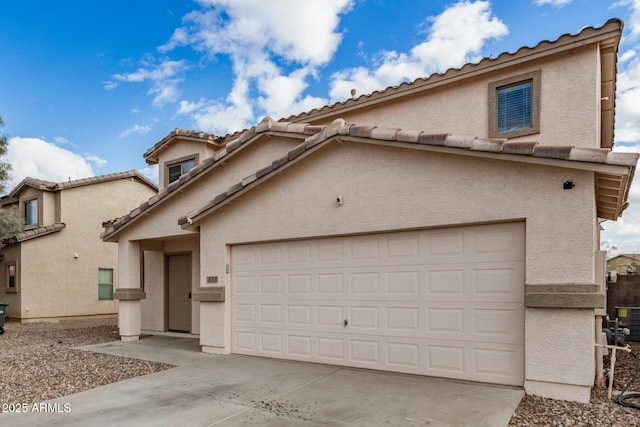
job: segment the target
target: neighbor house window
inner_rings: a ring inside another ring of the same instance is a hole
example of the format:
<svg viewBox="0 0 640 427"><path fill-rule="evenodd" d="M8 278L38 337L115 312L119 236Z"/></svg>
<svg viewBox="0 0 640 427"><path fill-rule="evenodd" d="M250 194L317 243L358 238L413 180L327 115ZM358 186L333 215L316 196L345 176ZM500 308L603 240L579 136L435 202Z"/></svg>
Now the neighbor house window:
<svg viewBox="0 0 640 427"><path fill-rule="evenodd" d="M98 294L99 300L113 300L113 269L106 269L100 268L98 274L99 287L98 288Z"/></svg>
<svg viewBox="0 0 640 427"><path fill-rule="evenodd" d="M11 262L7 264L6 276L7 290L15 292L17 291L17 270L15 262Z"/></svg>
<svg viewBox="0 0 640 427"><path fill-rule="evenodd" d="M37 225L38 223L38 199L35 199L24 202L24 218L26 226Z"/></svg>
<svg viewBox="0 0 640 427"><path fill-rule="evenodd" d="M195 158L190 158L192 159L185 160L178 163L173 163L175 164L168 165L168 183L174 182L180 178L180 176L186 173L196 165L196 161Z"/></svg>
<svg viewBox="0 0 640 427"><path fill-rule="evenodd" d="M533 72L490 83L489 88L489 137L510 138L533 134L540 132L540 71Z"/></svg>

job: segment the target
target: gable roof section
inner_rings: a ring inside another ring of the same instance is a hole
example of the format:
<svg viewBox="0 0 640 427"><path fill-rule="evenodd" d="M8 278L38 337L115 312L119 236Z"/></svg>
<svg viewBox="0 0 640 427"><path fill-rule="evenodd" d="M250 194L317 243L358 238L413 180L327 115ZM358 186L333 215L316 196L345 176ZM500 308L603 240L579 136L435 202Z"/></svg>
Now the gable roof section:
<svg viewBox="0 0 640 427"><path fill-rule="evenodd" d="M215 167L236 154L243 148L257 141L264 135L281 135L286 137L303 139L311 135L317 134L323 130L325 126L318 126L300 123L287 123L277 122L267 116L257 125L245 131L229 142L212 156L205 159L178 179L162 189L155 195L125 215L115 220L104 223L106 229L100 236L106 241L113 241L121 230L129 226L139 218L143 212L147 214L168 200L175 194L191 185Z"/></svg>
<svg viewBox="0 0 640 427"><path fill-rule="evenodd" d="M148 164L157 164L159 153L166 148L177 139L188 140L200 142L218 147L224 144L221 137L209 133L192 130L187 130L179 128L176 128L158 142L148 149L143 156Z"/></svg>
<svg viewBox="0 0 640 427"><path fill-rule="evenodd" d="M476 157L497 159L535 164L594 171L596 175L596 194L598 217L615 220L627 206L629 188L639 155L635 153L623 153L613 152L608 149L594 149L576 148L572 146L557 146L541 145L536 142L510 142L505 139L483 139L474 137L445 134L429 134L419 131L381 128L348 124L343 119L337 119L330 125L323 128L321 132L307 137L303 143L290 150L287 154L230 187L199 208L180 218L177 223L186 229L195 229L199 221L210 213L260 184L297 161L314 152L319 148L334 140L352 141ZM290 132L296 132L296 127L280 122Z"/></svg>
<svg viewBox="0 0 640 427"><path fill-rule="evenodd" d="M452 68L442 73L436 73L378 91L348 99L281 119L281 121L297 122L302 121L308 122L339 118L347 112L372 106L380 103L414 94L497 70L594 43L601 43L601 94L602 100L601 117L601 148L609 148L613 146L614 115L615 109L616 69L617 51L624 23L618 19L611 19L599 28L586 27L577 34L565 34L553 41L545 40L540 42L534 47L523 46L513 53L503 52L495 58L485 58L476 63L468 63L459 68Z"/></svg>
<svg viewBox="0 0 640 427"><path fill-rule="evenodd" d="M66 227L66 224L62 223L55 223L55 224L34 228L22 231L18 233L14 236L5 240L11 244L18 243L60 231Z"/></svg>
<svg viewBox="0 0 640 427"><path fill-rule="evenodd" d="M41 190L48 191L57 191L72 188L122 179L134 178L147 185L157 191L158 186L136 170L130 170L128 171L97 176L62 182L54 182L28 177L22 180L9 195L10 198L14 198L26 187L30 187Z"/></svg>

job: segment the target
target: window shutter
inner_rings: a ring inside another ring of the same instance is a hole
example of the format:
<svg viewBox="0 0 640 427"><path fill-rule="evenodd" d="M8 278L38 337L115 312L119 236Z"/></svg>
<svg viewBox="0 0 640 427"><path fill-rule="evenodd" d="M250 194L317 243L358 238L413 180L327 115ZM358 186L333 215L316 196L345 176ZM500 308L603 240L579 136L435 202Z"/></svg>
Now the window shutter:
<svg viewBox="0 0 640 427"><path fill-rule="evenodd" d="M498 132L505 132L525 128L532 127L532 81L528 81L516 85L499 88L497 94L498 100L498 124Z"/></svg>

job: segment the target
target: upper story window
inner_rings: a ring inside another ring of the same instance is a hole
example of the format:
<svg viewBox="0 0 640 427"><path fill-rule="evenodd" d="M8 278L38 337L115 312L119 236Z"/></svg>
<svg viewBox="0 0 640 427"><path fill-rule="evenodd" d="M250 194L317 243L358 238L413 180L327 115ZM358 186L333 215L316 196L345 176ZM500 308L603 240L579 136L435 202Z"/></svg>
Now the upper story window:
<svg viewBox="0 0 640 427"><path fill-rule="evenodd" d="M489 137L511 138L533 134L540 132L540 70L495 82L489 83Z"/></svg>
<svg viewBox="0 0 640 427"><path fill-rule="evenodd" d="M180 178L180 176L186 173L196 165L196 161L195 158L189 158L191 159L184 160L177 163L174 163L167 166L168 183L174 182Z"/></svg>
<svg viewBox="0 0 640 427"><path fill-rule="evenodd" d="M38 225L38 199L35 199L24 202L24 214L25 226L29 226Z"/></svg>

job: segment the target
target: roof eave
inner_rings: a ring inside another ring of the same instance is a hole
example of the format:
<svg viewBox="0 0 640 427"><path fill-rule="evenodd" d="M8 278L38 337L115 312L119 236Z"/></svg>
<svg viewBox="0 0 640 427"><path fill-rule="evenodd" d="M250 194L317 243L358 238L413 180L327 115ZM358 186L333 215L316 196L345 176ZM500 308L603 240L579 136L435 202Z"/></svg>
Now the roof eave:
<svg viewBox="0 0 640 427"><path fill-rule="evenodd" d="M281 121L297 122L302 121L315 121L335 118L353 110L370 107L380 103L415 94L428 90L501 69L595 43L604 43L617 46L621 36L623 24L620 19L611 19L599 28L588 27L575 35L566 34L559 37L555 42L543 41L534 47L522 47L513 53L503 53L495 58L485 58L477 63L468 63L460 68L447 70L443 73L437 73L424 78L419 78L411 82L407 82L362 96L353 98L296 115L281 119Z"/></svg>
<svg viewBox="0 0 640 427"><path fill-rule="evenodd" d="M450 135L424 135L420 132L381 129L352 126L341 120L337 120L322 133L306 139L304 143L292 149L284 156L232 186L225 192L219 194L208 203L180 218L177 223L185 230L195 230L199 225L200 220L221 207L226 205L251 189L296 163L319 148L334 140L349 141L435 152L557 167L595 172L597 176L607 176L616 177L617 181L602 181L602 185L614 185L618 182L614 213L608 215L617 218L625 207L628 191L638 159L638 155L614 153L604 150L575 148L571 146L540 146L535 143L515 143L504 140L489 140L478 138L469 138ZM608 213L609 206L604 204L608 199L604 196L597 200L599 212Z"/></svg>

